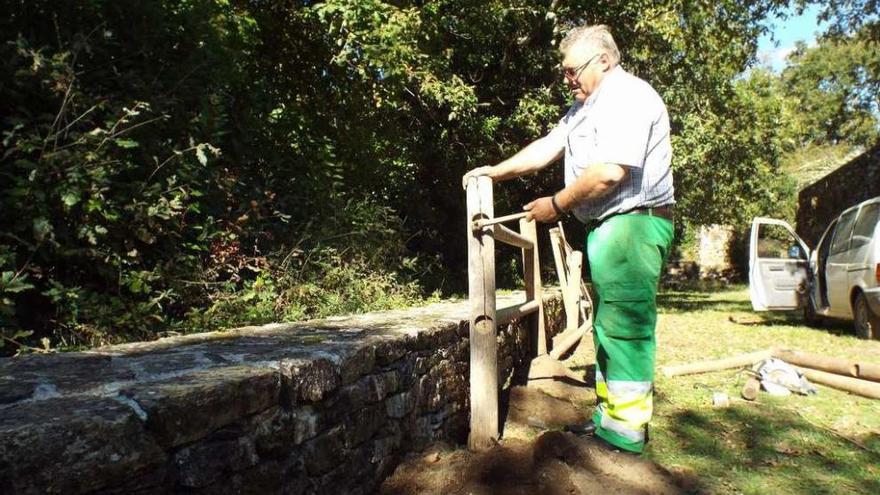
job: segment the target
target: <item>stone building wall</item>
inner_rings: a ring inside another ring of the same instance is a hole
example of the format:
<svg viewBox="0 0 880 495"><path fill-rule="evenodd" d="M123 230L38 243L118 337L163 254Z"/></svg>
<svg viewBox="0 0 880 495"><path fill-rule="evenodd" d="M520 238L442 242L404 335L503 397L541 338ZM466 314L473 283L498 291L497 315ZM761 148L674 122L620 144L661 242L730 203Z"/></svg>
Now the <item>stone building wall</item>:
<svg viewBox="0 0 880 495"><path fill-rule="evenodd" d="M715 224L699 226L698 234L698 244L697 261L700 278L709 278L723 275L731 271L733 267L731 256L731 247L734 237L734 230L732 226Z"/></svg>
<svg viewBox="0 0 880 495"><path fill-rule="evenodd" d="M815 246L828 224L845 209L873 197L880 196L880 143L871 149L812 184L802 189L799 194L796 227L797 234L811 247Z"/></svg>
<svg viewBox="0 0 880 495"><path fill-rule="evenodd" d="M72 494L93 493L145 494L150 493L360 494L373 492L405 453L423 448L435 440L465 441L468 427L468 302L292 324L278 324L109 347L87 352L0 359L0 493L19 494L44 493ZM529 358L529 337L521 321L499 328L499 362L502 384ZM523 300L522 293L498 298L499 307ZM549 320L551 331L560 328L558 309Z"/></svg>

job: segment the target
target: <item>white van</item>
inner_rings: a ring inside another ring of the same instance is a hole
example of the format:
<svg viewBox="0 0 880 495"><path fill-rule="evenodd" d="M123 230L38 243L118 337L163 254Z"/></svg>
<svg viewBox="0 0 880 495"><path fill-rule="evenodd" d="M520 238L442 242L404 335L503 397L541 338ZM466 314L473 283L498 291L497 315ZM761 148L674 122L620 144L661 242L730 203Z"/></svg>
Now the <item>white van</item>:
<svg viewBox="0 0 880 495"><path fill-rule="evenodd" d="M821 237L816 249L811 253L789 225L783 221L758 217L752 221L749 251L750 297L754 311L803 309L808 322L823 317L853 320L856 334L861 338L880 339L880 197L876 197L849 208L831 222Z"/></svg>

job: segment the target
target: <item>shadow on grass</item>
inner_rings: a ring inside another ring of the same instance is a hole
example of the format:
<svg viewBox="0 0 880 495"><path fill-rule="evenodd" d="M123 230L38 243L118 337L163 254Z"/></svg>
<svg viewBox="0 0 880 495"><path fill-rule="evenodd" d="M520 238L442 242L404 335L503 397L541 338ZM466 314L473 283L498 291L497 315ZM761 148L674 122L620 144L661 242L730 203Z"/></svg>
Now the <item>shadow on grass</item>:
<svg viewBox="0 0 880 495"><path fill-rule="evenodd" d="M664 291L657 295L657 304L659 313L674 314L679 314L697 311L714 311L731 313L728 319L734 323L747 326L804 326L836 335L850 335L854 333L852 322L843 320L824 318L812 323L806 323L802 310L754 312L749 301L737 300L732 294L730 298L720 297L710 297L710 293L697 291Z"/></svg>
<svg viewBox="0 0 880 495"><path fill-rule="evenodd" d="M858 447L826 430L813 425L794 412L764 404L756 404L711 411L679 411L670 417L670 433L674 438L679 452L692 458L694 464L699 465L700 478L704 481L713 479L726 480L725 485L750 493L836 493L856 491L860 493L880 493L880 478L875 467L880 461L880 439L875 433L859 442L868 448Z"/></svg>
<svg viewBox="0 0 880 495"><path fill-rule="evenodd" d="M730 298L710 298L709 294L704 292L679 292L665 291L657 295L657 304L660 311L670 313L679 313L697 311L723 311L738 312L751 311L751 304L747 301L736 300L732 295Z"/></svg>

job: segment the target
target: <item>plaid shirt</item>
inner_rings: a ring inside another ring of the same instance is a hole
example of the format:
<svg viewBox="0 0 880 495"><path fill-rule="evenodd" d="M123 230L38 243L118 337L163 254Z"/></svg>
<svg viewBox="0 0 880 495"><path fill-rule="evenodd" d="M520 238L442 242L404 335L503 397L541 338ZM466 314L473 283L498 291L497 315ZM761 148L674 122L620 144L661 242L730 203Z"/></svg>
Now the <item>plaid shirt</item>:
<svg viewBox="0 0 880 495"><path fill-rule="evenodd" d="M575 102L547 137L565 149L565 183L570 186L591 164L612 163L627 167L629 174L607 194L598 200L582 202L573 209L575 216L584 223L639 208L674 204L674 191L672 173L670 167L672 153L668 112L661 98L648 83L628 73L618 65L608 73L597 88L584 103Z"/></svg>

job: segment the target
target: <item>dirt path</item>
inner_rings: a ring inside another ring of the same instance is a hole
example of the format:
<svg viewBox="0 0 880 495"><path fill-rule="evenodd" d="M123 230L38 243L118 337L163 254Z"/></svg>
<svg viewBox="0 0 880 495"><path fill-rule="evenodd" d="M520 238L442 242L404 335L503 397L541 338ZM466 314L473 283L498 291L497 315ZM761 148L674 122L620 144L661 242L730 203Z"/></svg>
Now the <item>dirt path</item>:
<svg viewBox="0 0 880 495"><path fill-rule="evenodd" d="M611 451L599 446L593 441L560 431L564 425L585 420L585 414L595 402L594 389L561 376L530 381L529 387L519 386L509 389L502 444L487 452L473 454L465 448L446 445L436 445L426 451L403 462L379 490L384 495L420 494L461 495L602 494L674 494L694 491L696 485L693 481L642 458Z"/></svg>
<svg viewBox="0 0 880 495"><path fill-rule="evenodd" d="M674 494L687 492L683 480L650 461L602 449L593 443L559 431L548 431L531 440L517 439L505 440L503 444L486 453L472 454L465 449L436 446L427 453L403 463L383 485L380 492L384 495L411 494L433 494L442 495L465 494L481 495L500 494L511 495L554 494Z"/></svg>

